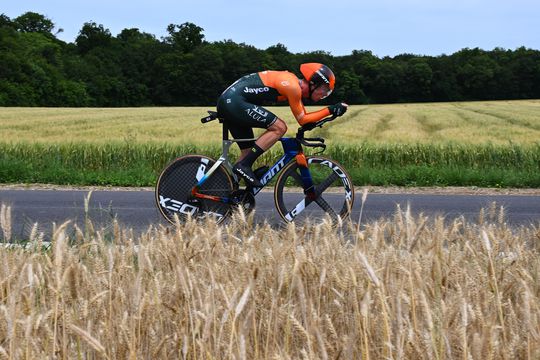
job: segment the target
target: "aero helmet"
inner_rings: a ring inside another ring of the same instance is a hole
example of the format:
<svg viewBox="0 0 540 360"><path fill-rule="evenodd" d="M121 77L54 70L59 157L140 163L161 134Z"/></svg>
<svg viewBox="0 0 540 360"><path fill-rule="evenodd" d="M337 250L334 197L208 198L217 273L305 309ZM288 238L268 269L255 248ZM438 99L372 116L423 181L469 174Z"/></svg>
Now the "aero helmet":
<svg viewBox="0 0 540 360"><path fill-rule="evenodd" d="M310 99L314 90L323 85L327 85L329 88L329 90L325 97L331 94L334 88L335 82L335 76L331 69L324 64L316 63L305 63L300 65L300 70L305 79L309 82L309 93Z"/></svg>

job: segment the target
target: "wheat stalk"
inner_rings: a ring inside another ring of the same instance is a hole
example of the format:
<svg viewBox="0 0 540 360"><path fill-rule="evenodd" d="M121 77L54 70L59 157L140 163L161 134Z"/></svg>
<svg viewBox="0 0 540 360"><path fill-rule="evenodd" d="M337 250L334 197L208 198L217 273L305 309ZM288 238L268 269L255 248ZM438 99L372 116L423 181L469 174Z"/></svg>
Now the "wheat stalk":
<svg viewBox="0 0 540 360"><path fill-rule="evenodd" d="M12 234L11 221L11 207L8 206L4 204L0 204L0 226L2 229L4 237L4 241L8 243L11 239Z"/></svg>
<svg viewBox="0 0 540 360"><path fill-rule="evenodd" d="M495 223L483 227L460 220L460 224L446 224L442 218L429 218L404 211L394 217L362 225L363 246L357 247L348 240L356 238L355 226L348 231L323 225L290 226L282 229L245 222L222 225L192 221L177 228L154 227L136 236L122 227L108 233L101 230L74 231L77 242L70 242L67 224L55 227L51 250L38 248L0 248L0 331L6 338L0 357L40 358L53 356L71 358L94 356L105 358L218 358L222 357L254 359L281 358L462 358L537 357L540 351L538 320L540 316L540 286L536 280L537 256L534 244L539 237L536 227L509 228L506 224Z"/></svg>
<svg viewBox="0 0 540 360"><path fill-rule="evenodd" d="M69 329L84 340L96 351L102 356L106 358L106 360L110 358L107 356L105 347L103 346L99 340L94 337L88 332L73 324L69 324Z"/></svg>

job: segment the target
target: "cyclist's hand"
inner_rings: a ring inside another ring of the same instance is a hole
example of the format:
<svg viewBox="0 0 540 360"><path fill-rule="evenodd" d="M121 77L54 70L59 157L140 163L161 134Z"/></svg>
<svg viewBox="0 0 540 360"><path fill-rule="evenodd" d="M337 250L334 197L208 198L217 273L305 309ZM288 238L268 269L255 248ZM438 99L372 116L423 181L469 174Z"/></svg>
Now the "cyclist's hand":
<svg viewBox="0 0 540 360"><path fill-rule="evenodd" d="M328 107L330 111L331 114L336 117L342 116L347 111L348 105L349 104L343 103L338 103Z"/></svg>

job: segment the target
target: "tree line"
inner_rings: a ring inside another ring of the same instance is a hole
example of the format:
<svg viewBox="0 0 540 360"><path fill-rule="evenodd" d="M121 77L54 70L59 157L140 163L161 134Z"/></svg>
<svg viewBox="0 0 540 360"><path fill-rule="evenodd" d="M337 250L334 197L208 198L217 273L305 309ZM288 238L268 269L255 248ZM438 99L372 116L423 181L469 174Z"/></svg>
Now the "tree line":
<svg viewBox="0 0 540 360"><path fill-rule="evenodd" d="M159 39L136 28L126 28L115 36L101 24L90 22L84 24L73 43L66 43L56 37L60 31L50 19L38 13L28 12L13 19L0 14L0 106L94 106L107 107L136 106L211 105L225 88L242 75L266 69L289 70L300 76L299 65L305 62L320 62L329 65L337 75L336 90L326 102L344 101L354 104L410 102L521 99L540 98L540 51L523 47L513 50L497 48L490 51L465 48L451 55L427 56L408 54L381 58L366 50L355 50L348 56L334 56L324 50L292 54L281 42L264 50L230 40L211 42L205 40L204 29L192 23L170 24L167 28L168 35Z"/></svg>

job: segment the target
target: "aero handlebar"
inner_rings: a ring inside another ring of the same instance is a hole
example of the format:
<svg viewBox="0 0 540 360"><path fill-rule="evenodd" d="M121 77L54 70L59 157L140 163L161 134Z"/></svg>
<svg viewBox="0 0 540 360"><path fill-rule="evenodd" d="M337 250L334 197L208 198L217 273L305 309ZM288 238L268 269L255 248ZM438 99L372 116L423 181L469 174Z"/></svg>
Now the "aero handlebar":
<svg viewBox="0 0 540 360"><path fill-rule="evenodd" d="M310 131L318 127L322 127L326 123L333 120L337 117L335 115L323 119L313 123L309 123L304 125L299 128L295 138L303 145L309 147L320 147L324 150L326 146L323 138L305 138L303 134L307 131ZM207 123L214 120L218 119L218 113L214 111L208 111L209 115L201 119L201 123Z"/></svg>
<svg viewBox="0 0 540 360"><path fill-rule="evenodd" d="M317 127L322 127L324 124L333 120L337 117L335 116L331 116L326 118L325 118L316 122L306 124L299 128L297 133L296 138L302 145L309 147L319 147L323 149L323 152L326 147L326 145L323 138L305 138L303 134L307 131L311 131ZM315 143L309 142L314 141Z"/></svg>
<svg viewBox="0 0 540 360"><path fill-rule="evenodd" d="M333 116L328 117L313 123L309 123L302 126L302 127L298 130L303 132L312 130L317 127L321 127L326 123L331 121L335 119L338 116L333 115Z"/></svg>

